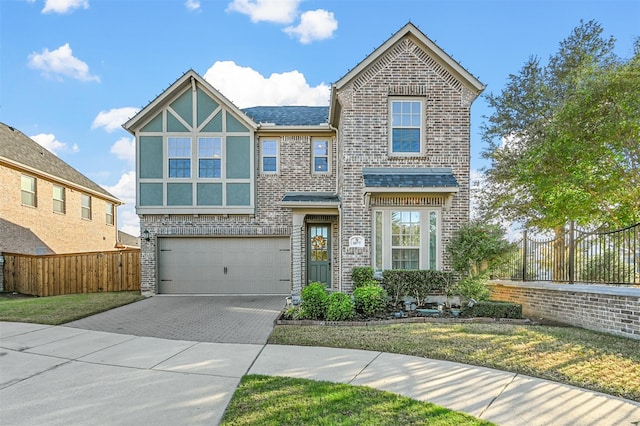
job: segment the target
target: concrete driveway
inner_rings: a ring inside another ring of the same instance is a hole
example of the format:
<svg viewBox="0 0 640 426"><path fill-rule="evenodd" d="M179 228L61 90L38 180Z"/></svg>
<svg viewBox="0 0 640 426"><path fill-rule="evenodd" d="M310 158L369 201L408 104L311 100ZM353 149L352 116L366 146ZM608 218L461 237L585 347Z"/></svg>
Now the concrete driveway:
<svg viewBox="0 0 640 426"><path fill-rule="evenodd" d="M285 296L176 296L160 295L76 321L64 325L68 327L122 334L177 340L220 343L265 344L275 321L285 304Z"/></svg>

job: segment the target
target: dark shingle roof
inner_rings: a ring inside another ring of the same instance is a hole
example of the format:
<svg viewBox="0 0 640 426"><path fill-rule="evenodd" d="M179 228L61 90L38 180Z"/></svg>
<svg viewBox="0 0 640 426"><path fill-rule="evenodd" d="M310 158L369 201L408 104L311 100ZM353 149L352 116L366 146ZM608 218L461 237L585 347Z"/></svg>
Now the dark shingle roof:
<svg viewBox="0 0 640 426"><path fill-rule="evenodd" d="M308 192L289 192L291 193L286 193L281 202L311 202L320 203L324 202L329 203L335 203L340 201L338 194L332 193Z"/></svg>
<svg viewBox="0 0 640 426"><path fill-rule="evenodd" d="M117 201L117 198L43 147L19 131L3 123L0 123L0 159L4 158L14 163L71 183Z"/></svg>
<svg viewBox="0 0 640 426"><path fill-rule="evenodd" d="M400 168L392 169L363 169L363 174L365 187L419 188L427 188L458 187L459 185L450 168L413 168L409 169L405 168L399 169Z"/></svg>
<svg viewBox="0 0 640 426"><path fill-rule="evenodd" d="M284 126L314 126L328 123L329 107L309 106L258 106L242 109L242 111L252 119L255 123L267 123Z"/></svg>

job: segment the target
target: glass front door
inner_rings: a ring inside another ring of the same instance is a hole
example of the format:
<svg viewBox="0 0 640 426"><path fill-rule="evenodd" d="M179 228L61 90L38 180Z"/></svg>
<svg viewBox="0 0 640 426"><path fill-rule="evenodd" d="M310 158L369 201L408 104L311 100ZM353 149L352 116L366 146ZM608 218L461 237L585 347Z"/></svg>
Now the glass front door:
<svg viewBox="0 0 640 426"><path fill-rule="evenodd" d="M321 282L330 288L331 284L331 249L330 232L331 228L330 224L308 224L307 254L307 279L308 283L313 282Z"/></svg>

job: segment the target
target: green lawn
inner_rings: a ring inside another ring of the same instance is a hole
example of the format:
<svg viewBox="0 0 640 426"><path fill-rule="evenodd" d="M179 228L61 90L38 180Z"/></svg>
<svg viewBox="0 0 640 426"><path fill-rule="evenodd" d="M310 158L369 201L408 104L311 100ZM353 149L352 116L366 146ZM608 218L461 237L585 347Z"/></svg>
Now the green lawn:
<svg viewBox="0 0 640 426"><path fill-rule="evenodd" d="M426 425L447 426L470 425L492 425L492 423L480 420L472 416L447 409L433 404L417 401L391 393L364 387L301 379L248 375L243 378L226 411L221 424L229 426L234 425L289 425L374 425L378 426L391 425Z"/></svg>
<svg viewBox="0 0 640 426"><path fill-rule="evenodd" d="M10 297L6 295L0 296L0 321L23 322L56 325L62 324L98 313L143 299L139 292L110 292L108 293L96 293L41 297Z"/></svg>
<svg viewBox="0 0 640 426"><path fill-rule="evenodd" d="M319 346L360 349L396 353L446 360L499 369L551 380L630 399L640 402L640 341L576 328L527 325L465 323L461 324L423 323L360 327L307 327L283 325L276 326L268 342L274 344Z"/></svg>

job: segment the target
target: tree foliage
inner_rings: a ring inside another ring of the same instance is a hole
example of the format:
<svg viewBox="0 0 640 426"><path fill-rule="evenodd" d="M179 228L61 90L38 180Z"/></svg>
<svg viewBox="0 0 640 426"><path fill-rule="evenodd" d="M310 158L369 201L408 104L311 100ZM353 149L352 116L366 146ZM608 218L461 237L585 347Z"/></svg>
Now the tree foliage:
<svg viewBox="0 0 640 426"><path fill-rule="evenodd" d="M481 197L481 212L485 218L494 217L523 222L527 225L559 232L568 221L574 220L582 225L601 226L624 226L640 221L640 41L636 42L635 56L625 62L613 54L615 39L602 37L603 30L595 21L581 23L561 44L558 51L544 67L538 58L532 56L517 74L509 76L506 86L499 95L487 94L489 105L495 110L482 127L483 138L488 145L482 156L492 161L485 174L486 185Z"/></svg>

